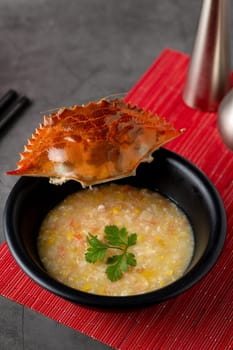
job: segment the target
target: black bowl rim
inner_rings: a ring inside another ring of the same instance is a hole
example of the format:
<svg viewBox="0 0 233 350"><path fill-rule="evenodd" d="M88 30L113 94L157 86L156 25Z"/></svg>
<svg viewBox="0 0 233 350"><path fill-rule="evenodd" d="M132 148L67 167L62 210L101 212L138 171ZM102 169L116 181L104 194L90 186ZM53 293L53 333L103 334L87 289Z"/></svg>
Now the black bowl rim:
<svg viewBox="0 0 233 350"><path fill-rule="evenodd" d="M42 287L51 292L63 298L78 304L93 308L110 309L127 309L147 306L160 303L172 298L184 292L189 289L203 278L211 269L219 257L224 245L226 237L227 225L227 219L224 205L221 197L216 188L206 174L190 161L174 152L164 148L160 148L157 152L161 153L163 157L168 158L189 169L201 181L209 195L211 196L218 221L218 227L214 227L218 234L214 242L209 241L206 252L194 268L186 274L171 284L157 290L147 293L129 296L107 296L92 294L80 291L64 285L50 277L47 273L43 271L27 256L14 230L11 215L15 200L20 189L26 185L30 177L21 177L13 187L8 197L4 208L3 217L3 228L6 241L10 251L20 268L33 280ZM37 181L42 181L39 177L34 180ZM215 243L215 250L211 249Z"/></svg>

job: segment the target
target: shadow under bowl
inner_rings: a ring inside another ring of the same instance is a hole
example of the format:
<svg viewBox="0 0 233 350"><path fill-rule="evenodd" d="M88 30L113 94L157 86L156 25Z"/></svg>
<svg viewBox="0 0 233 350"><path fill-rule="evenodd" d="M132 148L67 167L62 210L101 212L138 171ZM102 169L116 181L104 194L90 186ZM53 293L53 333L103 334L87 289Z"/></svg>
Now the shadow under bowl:
<svg viewBox="0 0 233 350"><path fill-rule="evenodd" d="M208 273L215 263L221 252L224 244L227 226L225 210L221 198L216 189L206 175L190 162L177 154L166 149L162 148L153 153L154 160L150 163L143 163L138 167L136 176L114 181L115 183L126 184L141 188L147 188L153 191L157 191L170 199L184 211L190 221L193 230L195 243L194 252L191 262L183 276L171 284L160 289L148 293L131 296L104 296L91 294L76 290L64 285L50 277L44 268L39 258L37 250L37 239L38 231L42 221L47 213L51 209L68 195L76 191L83 190L78 182L70 181L60 186L51 185L47 178L40 178L24 177L20 178L11 191L5 206L3 219L5 237L9 248L18 265L38 284L51 292L77 304L94 308L117 309L123 309L143 307L165 301L180 294L190 288Z"/></svg>

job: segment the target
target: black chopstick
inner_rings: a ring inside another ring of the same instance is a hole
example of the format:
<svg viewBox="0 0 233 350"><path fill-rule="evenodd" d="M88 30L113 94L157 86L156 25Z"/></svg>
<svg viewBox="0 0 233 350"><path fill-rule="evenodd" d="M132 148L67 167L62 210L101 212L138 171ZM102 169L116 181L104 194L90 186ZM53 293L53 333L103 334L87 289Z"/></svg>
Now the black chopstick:
<svg viewBox="0 0 233 350"><path fill-rule="evenodd" d="M1 112L5 109L12 103L17 99L18 95L15 90L9 90L6 94L1 97L0 102L0 112Z"/></svg>
<svg viewBox="0 0 233 350"><path fill-rule="evenodd" d="M25 108L29 106L30 102L29 98L25 96L18 97L18 94L13 90L9 90L0 100L0 130L4 128L4 127L21 113Z"/></svg>

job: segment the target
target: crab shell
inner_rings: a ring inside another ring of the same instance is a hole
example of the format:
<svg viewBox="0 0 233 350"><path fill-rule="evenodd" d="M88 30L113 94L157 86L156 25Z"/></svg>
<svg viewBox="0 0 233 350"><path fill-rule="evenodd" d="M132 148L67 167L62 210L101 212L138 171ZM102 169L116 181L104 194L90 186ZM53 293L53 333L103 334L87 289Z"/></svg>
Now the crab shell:
<svg viewBox="0 0 233 350"><path fill-rule="evenodd" d="M56 113L44 117L44 121L32 136L24 150L20 155L22 159L17 163L18 169L6 172L10 175L49 177L52 183L59 184L71 179L79 181L83 187L129 176L134 175L138 165L143 162L152 160L151 154L162 145L181 134L183 130L177 130L162 118L140 109L119 99L108 101L103 99L97 102L91 102L85 105L61 109Z"/></svg>

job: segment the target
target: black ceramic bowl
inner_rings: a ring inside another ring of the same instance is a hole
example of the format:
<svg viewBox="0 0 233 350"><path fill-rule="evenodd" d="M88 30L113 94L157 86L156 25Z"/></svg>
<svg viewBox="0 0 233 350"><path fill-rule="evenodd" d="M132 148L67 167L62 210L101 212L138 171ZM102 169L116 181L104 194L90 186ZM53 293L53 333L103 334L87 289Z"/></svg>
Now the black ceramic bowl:
<svg viewBox="0 0 233 350"><path fill-rule="evenodd" d="M221 198L213 185L201 171L187 160L168 150L162 148L154 153L154 161L150 163L142 163L137 170L137 175L115 182L126 183L139 187L145 187L158 192L168 197L178 205L187 215L193 228L195 239L195 246L193 258L187 270L181 278L169 285L153 292L134 296L112 297L95 295L75 290L60 283L49 276L43 267L38 256L36 243L39 226L46 213L65 197L71 193L82 189L78 182L70 181L61 186L50 185L48 179L26 177L19 179L9 195L4 212L4 233L10 250L20 267L36 282L53 293L78 304L98 308L121 309L141 307L162 302L178 295L194 285L208 272L215 263L223 247L226 233L226 217L224 208Z"/></svg>

